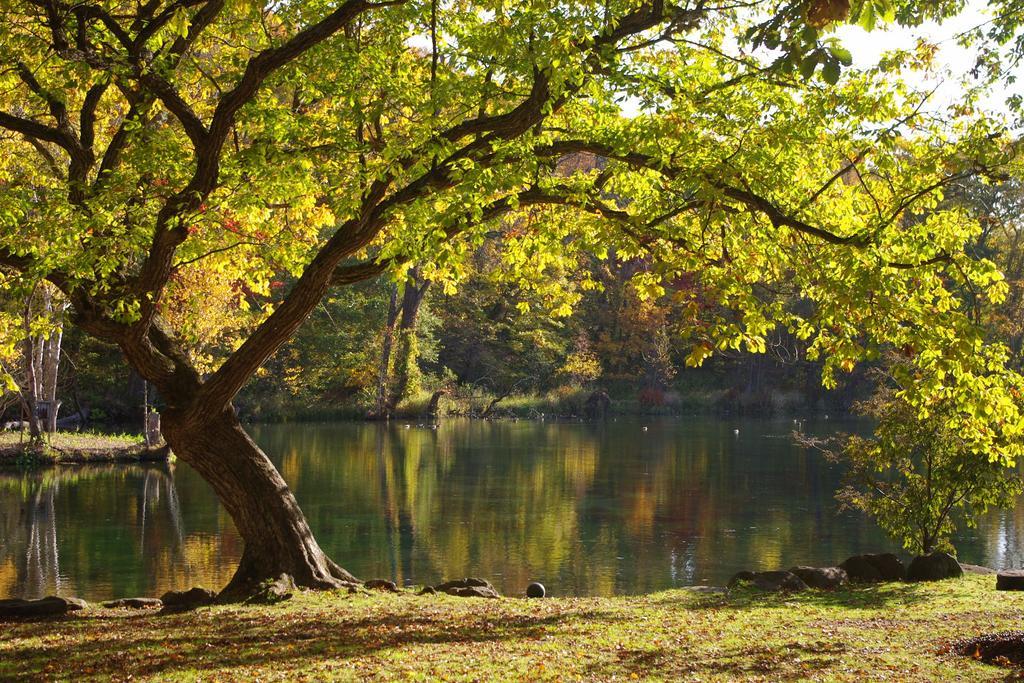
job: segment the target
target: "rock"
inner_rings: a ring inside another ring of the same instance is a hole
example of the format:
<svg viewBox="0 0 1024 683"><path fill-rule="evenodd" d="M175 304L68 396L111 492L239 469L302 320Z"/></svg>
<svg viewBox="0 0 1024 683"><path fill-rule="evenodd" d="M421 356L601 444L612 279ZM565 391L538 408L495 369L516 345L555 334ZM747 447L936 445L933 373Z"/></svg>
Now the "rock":
<svg viewBox="0 0 1024 683"><path fill-rule="evenodd" d="M826 590L833 590L847 583L848 577L846 571L838 567L817 567L797 566L789 569L789 572L797 576L811 588Z"/></svg>
<svg viewBox="0 0 1024 683"><path fill-rule="evenodd" d="M49 596L34 600L16 599L0 600L0 618L36 618L54 616L59 616L88 607L88 603L80 599L72 597L68 598L57 596Z"/></svg>
<svg viewBox="0 0 1024 683"><path fill-rule="evenodd" d="M433 587L429 586L425 586L416 594L421 596L426 595L432 595L438 593Z"/></svg>
<svg viewBox="0 0 1024 683"><path fill-rule="evenodd" d="M868 561L872 563L882 576L883 581L892 582L904 580L906 573L906 569L903 563L895 554L889 553L884 553L880 554L872 554L866 555Z"/></svg>
<svg viewBox="0 0 1024 683"><path fill-rule="evenodd" d="M292 576L283 572L276 579L265 581L259 586L256 592L245 600L243 604L263 604L265 605L274 604L291 599L297 589Z"/></svg>
<svg viewBox="0 0 1024 683"><path fill-rule="evenodd" d="M1024 590L1024 570L1004 570L997 573L996 590L1003 591L1020 591Z"/></svg>
<svg viewBox="0 0 1024 683"><path fill-rule="evenodd" d="M478 586L470 586L468 587L461 587L451 588L445 591L447 594L460 597L472 597L491 598L496 599L501 597L493 588Z"/></svg>
<svg viewBox="0 0 1024 683"><path fill-rule="evenodd" d="M194 609L201 606L212 604L216 598L216 594L211 590L201 587L194 587L186 591L168 591L161 598L165 611L184 611Z"/></svg>
<svg viewBox="0 0 1024 683"><path fill-rule="evenodd" d="M980 575L994 575L998 572L993 568L967 563L959 563L964 573Z"/></svg>
<svg viewBox="0 0 1024 683"><path fill-rule="evenodd" d="M683 590L699 594L717 594L726 593L729 589L719 586L713 586L700 585L696 586L685 586L680 588Z"/></svg>
<svg viewBox="0 0 1024 683"><path fill-rule="evenodd" d="M500 596L490 583L482 579L469 577L463 579L450 581L434 586L435 591L461 597L475 597L498 598Z"/></svg>
<svg viewBox="0 0 1024 683"><path fill-rule="evenodd" d="M847 574L850 581L859 582L885 582L902 581L905 576L905 569L903 563L893 553L884 553L882 554L868 554L852 556L839 565Z"/></svg>
<svg viewBox="0 0 1024 683"><path fill-rule="evenodd" d="M779 591L796 592L807 590L808 585L796 575L788 571L774 571L756 572L742 571L733 576L729 583L730 588L734 587L743 582L751 583L760 590L775 592Z"/></svg>
<svg viewBox="0 0 1024 683"><path fill-rule="evenodd" d="M371 579L363 583L364 587L368 589L374 589L389 592L398 593L400 591L395 582L383 579Z"/></svg>
<svg viewBox="0 0 1024 683"><path fill-rule="evenodd" d="M112 600L101 603L103 607L110 608L145 609L158 608L163 606L162 600L156 598L136 597L134 598L124 598Z"/></svg>
<svg viewBox="0 0 1024 683"><path fill-rule="evenodd" d="M882 576L872 563L867 560L865 556L852 556L842 563L839 567L847 573L849 580L855 582L882 582Z"/></svg>
<svg viewBox="0 0 1024 683"><path fill-rule="evenodd" d="M546 594L546 590L542 583L536 582L528 584L526 591L526 596L529 598L543 598Z"/></svg>
<svg viewBox="0 0 1024 683"><path fill-rule="evenodd" d="M955 558L945 552L935 551L927 555L914 557L907 571L906 580L910 582L931 581L953 578L960 578L963 574L963 570Z"/></svg>
<svg viewBox="0 0 1024 683"><path fill-rule="evenodd" d="M753 582L756 575L754 572L743 570L733 575L727 584L728 588L734 588L742 582Z"/></svg>

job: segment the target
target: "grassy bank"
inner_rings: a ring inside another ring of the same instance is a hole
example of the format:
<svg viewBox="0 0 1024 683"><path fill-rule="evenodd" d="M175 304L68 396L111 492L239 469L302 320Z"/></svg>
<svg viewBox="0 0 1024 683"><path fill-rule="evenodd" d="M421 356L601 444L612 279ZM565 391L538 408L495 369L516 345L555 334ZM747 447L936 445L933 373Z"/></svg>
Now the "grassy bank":
<svg viewBox="0 0 1024 683"><path fill-rule="evenodd" d="M1024 594L995 592L993 576L968 576L963 579L925 585L897 584L783 596L743 592L707 595L680 590L638 597L488 601L444 596L305 594L273 607L215 607L174 615L91 609L57 621L3 625L0 629L0 679L17 679L326 680L629 680L633 679L700 680L975 681L1004 680L1013 672L959 656L948 649L954 638L1024 626Z"/></svg>
<svg viewBox="0 0 1024 683"><path fill-rule="evenodd" d="M168 459L166 451L161 449L147 449L139 436L120 434L102 434L87 432L60 432L44 436L44 444L37 446L30 445L27 434L16 432L0 432L0 466L19 466L48 465L66 463L138 462Z"/></svg>
<svg viewBox="0 0 1024 683"><path fill-rule="evenodd" d="M751 395L720 389L690 389L683 391L672 391L656 397L638 397L635 392L611 393L607 415L619 416L744 416L805 417L817 414L841 415L845 412L845 406L808 402L794 392L773 392ZM471 417L534 419L572 419L593 416L586 404L594 390L564 387L539 394L513 394L501 397L484 391L458 390L441 398L438 405L438 417ZM357 401L348 401L339 403L321 402L310 405L284 402L273 405L242 405L242 419L254 422L307 422L341 420L365 420L372 412L372 405ZM431 392L422 391L400 403L395 419L422 421L430 417Z"/></svg>

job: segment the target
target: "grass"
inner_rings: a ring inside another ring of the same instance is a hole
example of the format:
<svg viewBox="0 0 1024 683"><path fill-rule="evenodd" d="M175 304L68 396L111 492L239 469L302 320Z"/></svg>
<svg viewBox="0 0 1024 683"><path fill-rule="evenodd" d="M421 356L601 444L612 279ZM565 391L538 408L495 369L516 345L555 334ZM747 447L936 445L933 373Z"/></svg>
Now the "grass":
<svg viewBox="0 0 1024 683"><path fill-rule="evenodd" d="M140 436L124 434L104 434L89 432L59 432L44 436L44 443L40 449L30 446L27 434L16 432L0 432L0 465L45 465L59 463L117 462L142 460L152 453L145 448Z"/></svg>
<svg viewBox="0 0 1024 683"><path fill-rule="evenodd" d="M50 622L4 624L0 631L0 679L321 680L681 680L970 681L1005 680L1013 672L958 656L948 648L951 640L1020 626L1024 617L1024 594L995 592L993 576L968 576L963 579L929 584L895 584L781 596L746 591L709 595L680 590L635 597L489 601L439 596L327 593L307 593L272 607L216 606L176 615L95 609Z"/></svg>

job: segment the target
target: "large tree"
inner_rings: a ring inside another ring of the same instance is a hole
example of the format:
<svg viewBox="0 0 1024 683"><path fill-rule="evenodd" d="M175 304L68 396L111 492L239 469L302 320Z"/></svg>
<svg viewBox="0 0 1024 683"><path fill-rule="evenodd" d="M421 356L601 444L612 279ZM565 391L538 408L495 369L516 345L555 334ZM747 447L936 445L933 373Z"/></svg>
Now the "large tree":
<svg viewBox="0 0 1024 683"><path fill-rule="evenodd" d="M978 228L963 212L934 210L943 186L967 175L993 173L1006 157L1001 131L970 111L971 94L958 110L934 116L919 95L886 73L927 60L926 52L892 58L883 69L839 75L849 57L827 30L852 12L845 1L723 3L609 0L568 3L359 0L251 3L234 0L3 1L0 13L0 264L23 281L47 280L62 290L82 331L119 346L128 362L166 401L161 430L174 452L210 483L246 542L240 566L223 597L244 595L263 579L287 572L302 586L331 587L354 579L322 552L285 481L237 422L231 401L258 369L289 339L328 291L390 271L402 278L412 262L441 289L456 287L466 259L502 220L508 277L530 276L584 253L648 260L635 286L657 296L664 281L696 277L702 293L731 312L705 328L689 360L697 364L717 346L763 350L765 335L777 325L788 327L825 358L826 379L891 344L940 380L921 386L915 403L923 410L937 393L950 393L973 449L1012 454L1020 423L1001 347L987 346L962 312L960 296L970 289L998 299L1004 292L992 263L970 259L962 249ZM238 293L230 308L252 311L254 320L209 368L196 364L167 302L187 302L211 316L223 298L204 299L200 272L227 279ZM912 23L941 16L952 4L855 2L851 19L880 17ZM583 152L604 160L590 170L561 173L558 160Z"/></svg>

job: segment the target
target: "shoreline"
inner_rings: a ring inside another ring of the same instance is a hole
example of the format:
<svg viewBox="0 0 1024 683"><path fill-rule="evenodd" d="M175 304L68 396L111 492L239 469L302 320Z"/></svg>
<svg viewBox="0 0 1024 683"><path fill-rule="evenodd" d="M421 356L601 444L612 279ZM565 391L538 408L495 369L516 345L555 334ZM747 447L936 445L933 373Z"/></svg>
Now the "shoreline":
<svg viewBox="0 0 1024 683"><path fill-rule="evenodd" d="M45 436L42 444L32 446L19 432L0 434L0 469L44 467L60 465L107 464L128 464L154 462L167 462L173 457L168 446L146 447L142 441L123 436L95 434L69 433L60 432Z"/></svg>
<svg viewBox="0 0 1024 683"><path fill-rule="evenodd" d="M48 620L4 623L5 638L0 641L0 678L69 678L86 672L98 678L296 680L670 680L747 681L824 679L838 681L889 680L1005 680L1020 668L985 664L959 647L963 639L1018 628L1024 605L1024 593L996 592L992 576L973 575L925 584L858 584L831 591L812 590L789 594L742 589L714 593L678 590L618 598L476 598L369 591L297 592L292 599L269 606L217 605L163 615L152 609L116 609L93 607Z"/></svg>

